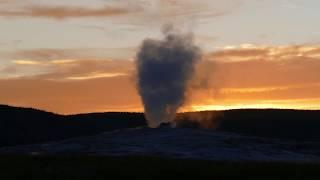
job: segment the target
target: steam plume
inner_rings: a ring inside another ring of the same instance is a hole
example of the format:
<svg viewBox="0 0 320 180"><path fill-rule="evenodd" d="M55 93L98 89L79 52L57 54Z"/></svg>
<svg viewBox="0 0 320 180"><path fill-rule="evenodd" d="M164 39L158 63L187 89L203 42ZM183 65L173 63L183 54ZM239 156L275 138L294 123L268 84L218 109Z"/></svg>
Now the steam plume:
<svg viewBox="0 0 320 180"><path fill-rule="evenodd" d="M163 30L164 36L164 40L145 39L137 55L136 67L137 69L137 88L143 101L146 118L150 127L157 127L162 123L168 123L172 122L176 115L177 110L182 106L185 100L185 94L189 80L191 79L194 73L195 65L200 55L200 50L193 42L193 38L191 34L183 34L173 30L172 26L166 26Z"/></svg>

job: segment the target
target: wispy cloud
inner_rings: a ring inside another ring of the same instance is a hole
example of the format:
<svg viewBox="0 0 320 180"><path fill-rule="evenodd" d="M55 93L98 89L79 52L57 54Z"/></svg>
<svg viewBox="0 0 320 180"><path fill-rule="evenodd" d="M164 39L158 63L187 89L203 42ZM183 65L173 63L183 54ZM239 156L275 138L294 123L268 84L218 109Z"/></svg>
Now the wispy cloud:
<svg viewBox="0 0 320 180"><path fill-rule="evenodd" d="M11 78L36 76L41 79L62 80L81 80L97 78L109 78L114 76L127 75L133 70L132 62L132 58L128 58L133 56L134 52L134 48L123 48L101 49L87 49L41 49L19 50L7 53L5 63L0 66L0 78ZM127 58L121 58L120 54L123 55Z"/></svg>
<svg viewBox="0 0 320 180"><path fill-rule="evenodd" d="M116 1L115 0L98 3L94 6L86 6L82 3L72 3L66 2L58 5L47 2L41 4L30 1L26 2L20 1L17 3L10 2L4 4L10 4L10 6L6 6L0 7L0 17L33 18L44 18L57 20L61 20L79 18L101 18L108 17L116 18L116 21L111 23L120 24L132 25L136 27L155 25L159 26L164 23L170 22L178 24L183 24L187 23L192 24L201 22L203 20L205 21L209 19L226 15L231 13L240 6L242 0L226 0L222 3L217 0L196 0L198 1L190 0L179 1L171 0L144 0L130 1L132 0Z"/></svg>
<svg viewBox="0 0 320 180"><path fill-rule="evenodd" d="M214 91L222 96L230 97L255 98L259 95L259 98L272 98L297 97L301 98L304 96L320 96L320 94L314 92L319 89L320 77L320 47L316 46L262 46L244 45L246 46L230 47L205 55L203 63L199 65L197 76L195 80L195 87L203 87L203 89Z"/></svg>
<svg viewBox="0 0 320 180"><path fill-rule="evenodd" d="M14 60L13 63L19 65L36 65L41 64L41 62L32 60Z"/></svg>
<svg viewBox="0 0 320 180"><path fill-rule="evenodd" d="M158 23L171 22L178 24L185 25L189 23L193 24L198 23L202 20L223 16L231 13L241 5L240 0L226 0L221 3L221 1L213 0L196 0L198 1L190 0L179 1L173 0L152 0L144 1L146 0L141 0L140 3L132 3L132 6L141 9L141 13L134 17L128 17L127 21L131 24L133 23L137 25L145 25Z"/></svg>
<svg viewBox="0 0 320 180"><path fill-rule="evenodd" d="M47 61L47 60L68 59L104 59L124 59L129 57L133 57L136 51L136 47L126 47L122 48L93 48L59 49L47 49L43 48L39 49L19 50L15 51L11 53L7 53L6 56L12 59L27 59Z"/></svg>
<svg viewBox="0 0 320 180"><path fill-rule="evenodd" d="M14 9L0 9L0 16L11 17L33 17L61 19L71 18L90 17L105 17L121 15L126 14L132 12L132 9L127 9L119 7L103 6L105 7L97 8L80 7L68 6L58 6L34 5L28 6L17 7Z"/></svg>
<svg viewBox="0 0 320 180"><path fill-rule="evenodd" d="M117 72L116 73L100 72L92 72L90 73L85 75L79 76L72 76L65 78L68 80L86 80L100 78L111 78L121 76L125 76L129 75L125 73L121 73Z"/></svg>
<svg viewBox="0 0 320 180"><path fill-rule="evenodd" d="M210 53L206 55L206 59L213 60L226 61L235 61L258 60L284 60L296 58L304 59L309 58L320 58L320 46L316 45L297 45L293 46L289 45L285 46L257 46L249 44L244 44L239 46L227 46L217 51Z"/></svg>
<svg viewBox="0 0 320 180"><path fill-rule="evenodd" d="M46 61L40 60L15 60L9 65L5 69L0 70L0 73L6 73L8 78L17 78L18 73L20 78L27 77L25 78L32 77L45 80L64 80L62 81L71 80L84 80L100 78L110 78L118 76L129 76L132 72L132 63L134 62L123 60L89 60L67 59L59 59L55 60L50 60ZM14 69L14 71L7 71L10 69Z"/></svg>

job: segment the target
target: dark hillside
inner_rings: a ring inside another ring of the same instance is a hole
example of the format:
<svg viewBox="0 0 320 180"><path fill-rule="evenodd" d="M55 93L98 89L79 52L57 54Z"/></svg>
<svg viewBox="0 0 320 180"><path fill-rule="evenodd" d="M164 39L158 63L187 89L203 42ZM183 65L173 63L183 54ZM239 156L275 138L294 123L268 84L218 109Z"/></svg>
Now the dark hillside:
<svg viewBox="0 0 320 180"><path fill-rule="evenodd" d="M196 121L190 121L190 117L210 117L210 113L212 118L204 120L206 126L211 124L216 125L217 129L221 131L225 131L244 134L248 135L265 137L272 138L280 138L292 140L312 141L316 141L320 140L320 111L302 110L269 109L241 109L237 110L215 111L187 113L181 116L184 117L180 124L181 126L194 127L201 127L201 124Z"/></svg>
<svg viewBox="0 0 320 180"><path fill-rule="evenodd" d="M29 144L60 140L73 137L85 136L98 134L107 131L119 129L146 126L145 119L142 113L117 113L113 112L84 114L64 116L29 108L22 108L0 105L0 146L12 146L20 144ZM185 128L196 128L209 127L217 130L271 138L280 138L303 141L316 141L320 140L320 111L288 110L264 109L244 109L242 110L212 111L183 113L178 115L178 127ZM202 124L196 121L196 117L205 117Z"/></svg>
<svg viewBox="0 0 320 180"><path fill-rule="evenodd" d="M46 112L29 108L21 108L5 106L1 105L0 108L0 146L10 146L20 144L28 144L48 141L59 140L72 137L85 136L91 135L111 130L122 128L127 128L141 126L145 125L145 121L142 114L136 113L105 113L87 114L64 116Z"/></svg>

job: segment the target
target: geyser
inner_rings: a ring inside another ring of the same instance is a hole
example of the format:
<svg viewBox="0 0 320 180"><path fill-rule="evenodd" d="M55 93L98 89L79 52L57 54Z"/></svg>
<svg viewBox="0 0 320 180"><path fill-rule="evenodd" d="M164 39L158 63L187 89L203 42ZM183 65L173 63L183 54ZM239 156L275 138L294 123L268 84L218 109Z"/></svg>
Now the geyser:
<svg viewBox="0 0 320 180"><path fill-rule="evenodd" d="M194 43L192 34L188 33L180 33L177 31L173 30L172 26L167 26L163 29L164 39L160 40L152 39L148 39L144 40L137 54L136 66L137 72L137 88L143 102L145 114L149 127L156 128L162 123L171 123L175 117L177 111L183 104L186 98L185 96L188 84L194 73L196 64L200 57L200 50Z"/></svg>

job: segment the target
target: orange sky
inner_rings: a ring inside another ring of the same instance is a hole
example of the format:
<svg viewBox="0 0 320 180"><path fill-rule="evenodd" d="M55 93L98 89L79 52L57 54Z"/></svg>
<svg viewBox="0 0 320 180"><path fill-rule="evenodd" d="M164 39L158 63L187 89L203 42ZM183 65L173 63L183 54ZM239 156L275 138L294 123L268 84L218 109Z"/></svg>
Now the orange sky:
<svg viewBox="0 0 320 180"><path fill-rule="evenodd" d="M202 61L197 67L196 77L190 83L186 103L182 110L200 110L242 108L287 108L310 109L320 109L320 47L314 46L279 46L275 47L263 46L243 45L235 47L227 47L219 51L205 54ZM1 90L0 103L21 106L33 107L64 114L104 111L141 111L142 107L140 99L135 88L135 79L134 60L84 60L56 59L47 61L37 60L18 60L6 67L7 71L25 72L33 68L43 73L28 76L1 78L0 83Z"/></svg>

